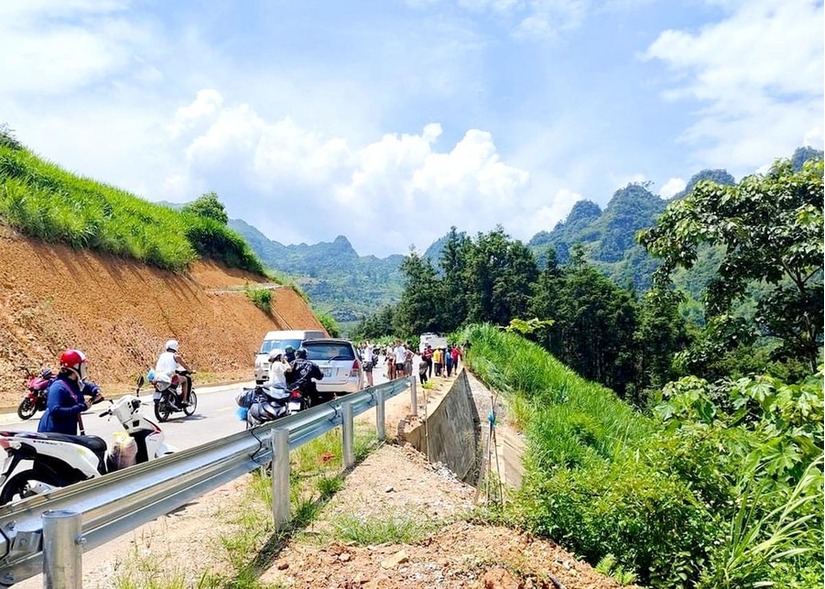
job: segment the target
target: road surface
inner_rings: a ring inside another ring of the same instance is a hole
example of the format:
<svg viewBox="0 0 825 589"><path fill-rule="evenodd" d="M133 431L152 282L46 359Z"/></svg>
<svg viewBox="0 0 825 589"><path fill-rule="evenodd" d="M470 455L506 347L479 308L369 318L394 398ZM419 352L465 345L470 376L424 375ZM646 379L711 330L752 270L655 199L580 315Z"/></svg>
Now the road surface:
<svg viewBox="0 0 825 589"><path fill-rule="evenodd" d="M158 424L165 434L167 443L181 450L196 446L231 434L244 429L245 423L238 418L235 397L241 390L243 386L255 386L253 381L222 386L198 387L196 374L194 385L198 398L198 406L194 415L187 417L181 412L174 413L167 422ZM98 418L99 414L108 408L109 402L103 402L93 406L88 412L82 414L87 435L95 435L103 438L110 445L113 440L113 433L123 428L116 418ZM0 429L7 431L36 431L39 419L43 412L38 412L30 420L21 421L15 413L0 414ZM153 421L156 421L152 404L152 388L143 389L141 397L148 404L143 407L144 415ZM374 384L380 384L387 381L383 376L383 363L374 370Z"/></svg>

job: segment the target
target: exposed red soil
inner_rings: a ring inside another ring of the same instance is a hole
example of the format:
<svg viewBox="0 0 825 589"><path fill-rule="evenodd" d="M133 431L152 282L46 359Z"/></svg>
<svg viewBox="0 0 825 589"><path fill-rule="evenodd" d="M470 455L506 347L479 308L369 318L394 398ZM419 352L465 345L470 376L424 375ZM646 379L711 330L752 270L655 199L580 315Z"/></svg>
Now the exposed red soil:
<svg viewBox="0 0 825 589"><path fill-rule="evenodd" d="M76 346L88 355L90 377L107 391L120 392L154 362L167 338L179 339L183 356L199 372L198 383L252 379L253 356L266 331L277 329L322 328L305 301L290 288L273 288L272 315L257 309L243 292L244 284L265 284L263 277L208 261L197 261L188 273L178 274L154 268L129 259L32 240L0 226L0 407L16 406L22 396L24 376L20 368L55 367L61 350Z"/></svg>

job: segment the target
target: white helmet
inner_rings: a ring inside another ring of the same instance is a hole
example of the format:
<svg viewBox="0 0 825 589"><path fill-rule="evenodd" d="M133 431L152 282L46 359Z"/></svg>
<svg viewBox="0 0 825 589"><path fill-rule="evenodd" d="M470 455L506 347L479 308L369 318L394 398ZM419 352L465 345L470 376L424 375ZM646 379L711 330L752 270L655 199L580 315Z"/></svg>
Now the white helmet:
<svg viewBox="0 0 825 589"><path fill-rule="evenodd" d="M168 351L177 352L179 347L179 344L177 340L171 339L166 342L165 350Z"/></svg>
<svg viewBox="0 0 825 589"><path fill-rule="evenodd" d="M278 348L273 348L269 353L268 357L270 362L274 361L278 356L282 356L284 355L284 351L282 349Z"/></svg>

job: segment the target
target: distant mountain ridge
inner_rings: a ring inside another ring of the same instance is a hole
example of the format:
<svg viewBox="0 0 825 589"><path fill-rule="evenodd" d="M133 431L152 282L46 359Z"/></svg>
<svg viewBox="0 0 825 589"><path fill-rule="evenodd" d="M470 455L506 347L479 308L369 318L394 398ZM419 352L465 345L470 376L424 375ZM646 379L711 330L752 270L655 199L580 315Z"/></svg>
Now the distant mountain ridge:
<svg viewBox="0 0 825 589"><path fill-rule="evenodd" d="M293 276L318 308L329 313L340 322L355 321L377 310L382 306L399 300L403 286L403 277L399 268L404 256L399 254L380 259L373 255L359 256L346 236L338 236L331 242L322 242L315 244L284 245L267 237L255 227L239 219L230 219L229 227L239 233L267 266L276 271Z"/></svg>
<svg viewBox="0 0 825 589"><path fill-rule="evenodd" d="M651 192L646 184L631 183L615 192L603 210L596 202L587 199L576 202L567 217L551 230L537 232L527 243L542 267L546 262L548 247L554 248L559 263L566 263L574 246L578 244L584 248L586 258L621 286L643 292L649 287L652 274L659 264L634 240L639 230L652 227L670 202L683 198L703 179L726 185L735 184L735 178L724 169L706 169L692 175L684 190L667 200ZM340 321L353 321L388 304L398 302L403 288L403 277L399 269L404 256L400 254L381 259L371 256L359 256L345 236L338 236L334 241L315 244L284 245L269 239L257 229L241 220L230 220L229 226L242 235L265 264L277 271L292 275L316 304L327 310ZM807 159L823 158L823 152L809 147L796 149L791 159L794 167L799 170ZM447 235L433 242L422 255L437 264ZM703 280L683 277L686 286L696 295L703 286ZM716 263L711 252L698 265ZM696 276L703 275L704 270L700 268Z"/></svg>

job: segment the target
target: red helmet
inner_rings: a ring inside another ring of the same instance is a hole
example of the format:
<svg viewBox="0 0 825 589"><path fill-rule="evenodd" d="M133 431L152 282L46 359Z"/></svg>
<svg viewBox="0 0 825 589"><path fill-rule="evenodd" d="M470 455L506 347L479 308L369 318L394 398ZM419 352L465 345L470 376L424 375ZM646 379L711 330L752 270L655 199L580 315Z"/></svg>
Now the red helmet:
<svg viewBox="0 0 825 589"><path fill-rule="evenodd" d="M75 373L80 381L84 381L87 375L87 360L86 356L82 351L74 349L70 349L63 352L60 357L61 368L64 368Z"/></svg>

